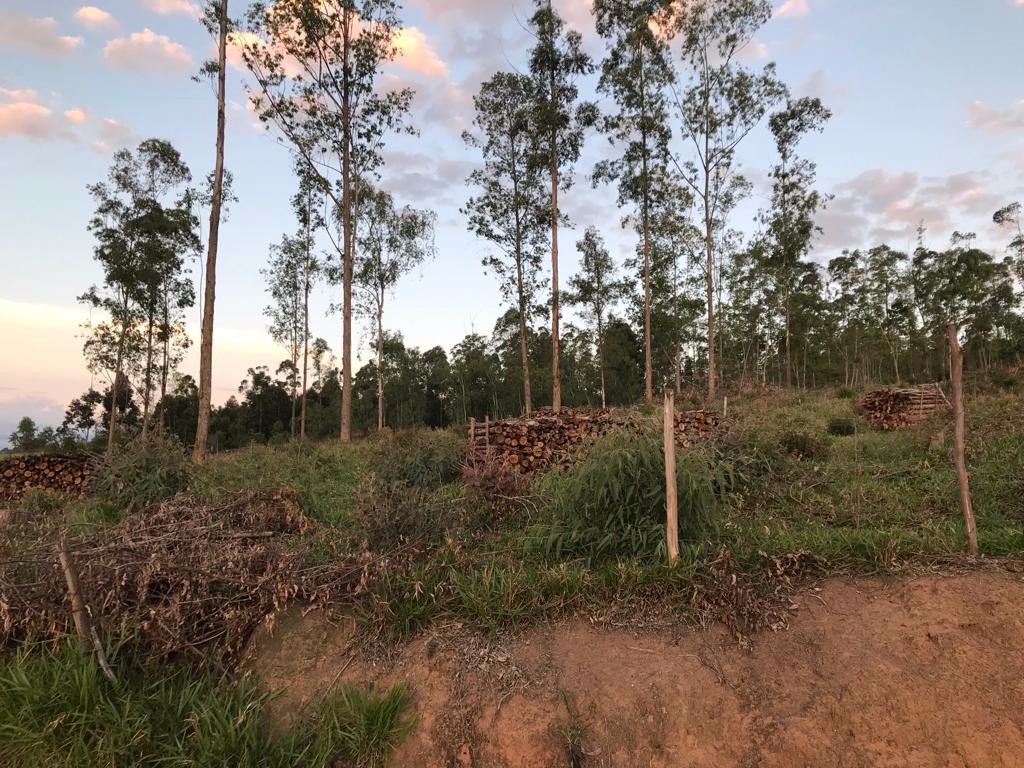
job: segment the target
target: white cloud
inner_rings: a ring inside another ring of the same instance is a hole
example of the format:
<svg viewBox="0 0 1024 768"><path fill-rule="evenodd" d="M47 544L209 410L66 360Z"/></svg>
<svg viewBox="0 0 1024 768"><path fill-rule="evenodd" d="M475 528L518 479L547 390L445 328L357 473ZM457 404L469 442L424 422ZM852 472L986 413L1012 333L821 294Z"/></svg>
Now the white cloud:
<svg viewBox="0 0 1024 768"><path fill-rule="evenodd" d="M8 10L0 10L0 48L5 47L49 55L66 56L74 52L81 44L83 40L80 36L63 36L58 33L56 21L50 17L35 18Z"/></svg>
<svg viewBox="0 0 1024 768"><path fill-rule="evenodd" d="M95 6L83 6L74 13L75 19L88 28L93 29L115 29L119 27L117 20L109 13Z"/></svg>
<svg viewBox="0 0 1024 768"><path fill-rule="evenodd" d="M201 17L201 10L198 5L188 0L143 0L143 5L148 9L160 15L180 14L186 14L196 18Z"/></svg>
<svg viewBox="0 0 1024 768"><path fill-rule="evenodd" d="M54 126L51 118L53 113L47 108L34 102L15 102L7 104L0 104L0 136L20 136L32 139L43 139L50 138L54 133Z"/></svg>
<svg viewBox="0 0 1024 768"><path fill-rule="evenodd" d="M116 67L138 71L143 70L163 72L169 69L178 71L189 70L192 66L192 58L186 49L166 36L157 34L146 27L142 32L133 33L127 37L116 38L107 43L103 53L106 60Z"/></svg>
<svg viewBox="0 0 1024 768"><path fill-rule="evenodd" d="M808 0L787 0L775 11L775 16L781 18L798 18L803 17L809 14L810 9Z"/></svg>
<svg viewBox="0 0 1024 768"><path fill-rule="evenodd" d="M991 107L980 101L975 101L968 105L968 127L998 133L1013 131L1024 129L1024 100L1021 100L1004 109Z"/></svg>

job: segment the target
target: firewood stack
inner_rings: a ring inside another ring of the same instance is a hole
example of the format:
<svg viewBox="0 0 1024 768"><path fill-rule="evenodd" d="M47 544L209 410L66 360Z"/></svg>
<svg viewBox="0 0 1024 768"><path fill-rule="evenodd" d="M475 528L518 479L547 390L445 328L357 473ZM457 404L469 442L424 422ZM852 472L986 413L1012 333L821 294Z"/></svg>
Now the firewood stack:
<svg viewBox="0 0 1024 768"><path fill-rule="evenodd" d="M28 488L40 488L75 497L84 496L90 491L96 472L98 462L96 457L90 454L38 454L0 460L0 500L19 500Z"/></svg>
<svg viewBox="0 0 1024 768"><path fill-rule="evenodd" d="M549 409L543 409L526 418L491 421L475 421L471 423L471 457L478 459L489 457L515 466L522 472L540 471L556 466L567 468L573 463L575 450L588 440L600 437L616 427L642 428L642 420L633 412L614 413L608 410L564 409L556 415ZM720 429L720 417L716 414L704 411L688 411L675 414L675 426L678 444L685 448L698 441L712 436Z"/></svg>
<svg viewBox="0 0 1024 768"><path fill-rule="evenodd" d="M889 388L876 390L866 393L860 401L860 408L868 422L873 426L888 430L897 429L924 421L937 412L950 409L949 402L938 383L909 388Z"/></svg>

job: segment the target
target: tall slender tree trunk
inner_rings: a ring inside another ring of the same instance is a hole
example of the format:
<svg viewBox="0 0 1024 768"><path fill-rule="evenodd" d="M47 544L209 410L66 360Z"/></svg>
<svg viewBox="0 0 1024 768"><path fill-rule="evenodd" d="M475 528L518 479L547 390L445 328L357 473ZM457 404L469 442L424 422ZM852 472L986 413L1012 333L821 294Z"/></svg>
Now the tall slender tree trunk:
<svg viewBox="0 0 1024 768"><path fill-rule="evenodd" d="M788 285L785 302L785 362L786 370L785 372L787 388L792 387L792 350L791 327L791 298Z"/></svg>
<svg viewBox="0 0 1024 768"><path fill-rule="evenodd" d="M526 299L524 290L521 245L519 234L517 229L516 240L516 259L520 347L523 375L524 414L528 416L532 413L532 401L527 340L526 311Z"/></svg>
<svg viewBox="0 0 1024 768"><path fill-rule="evenodd" d="M559 226L558 185L559 179L557 137L557 128L553 127L549 138L550 144L550 171L552 228L551 232L552 286L552 406L555 413L559 412L561 408L559 313L558 250L558 230ZM557 90L555 72L552 68L550 81L552 114L557 104ZM550 12L551 6L549 1L548 6Z"/></svg>
<svg viewBox="0 0 1024 768"><path fill-rule="evenodd" d="M153 313L151 309L148 313L147 328L147 355L144 380L143 415L142 434L144 438L148 433L148 426L151 403L153 358L154 346L154 341L153 337L154 325Z"/></svg>
<svg viewBox="0 0 1024 768"><path fill-rule="evenodd" d="M710 171L705 167L704 200L706 260L707 341L708 355L707 386L707 395L708 401L716 400L717 390L717 372L715 347L714 276L713 225L710 195ZM705 134L705 158L709 150L709 137Z"/></svg>
<svg viewBox="0 0 1024 768"><path fill-rule="evenodd" d="M599 311L597 318L598 338L598 346L597 344L600 384L601 408L607 408L606 392L604 344L603 312Z"/></svg>
<svg viewBox="0 0 1024 768"><path fill-rule="evenodd" d="M305 441L306 433L308 376L309 329L309 308L311 253L311 210L310 193L308 193L306 215L307 220L306 243L306 255L304 275L303 328L303 350L302 385L299 438Z"/></svg>
<svg viewBox="0 0 1024 768"><path fill-rule="evenodd" d="M197 428L192 460L198 464L205 461L210 418L212 394L212 354L216 277L216 268L223 189L224 161L226 64L226 53L228 22L228 0L222 0L219 15L217 119L216 154L210 220L208 249L205 272L204 300L200 352L199 398Z"/></svg>
<svg viewBox="0 0 1024 768"><path fill-rule="evenodd" d="M351 195L351 152L352 132L350 78L349 74L351 47L349 14L345 14L344 47L345 76L343 85L342 108L343 137L342 176L343 272L343 334L342 357L342 399L340 413L339 440L344 443L351 442L352 370L352 293L354 248L352 226Z"/></svg>
<svg viewBox="0 0 1024 768"><path fill-rule="evenodd" d="M377 427L380 431L385 427L383 363L383 329L382 325L383 303L383 290L378 297L377 306L377 333L376 346L377 368Z"/></svg>
<svg viewBox="0 0 1024 768"><path fill-rule="evenodd" d="M651 323L650 268L650 240L649 225L650 187L648 149L647 140L645 75L642 42L639 52L640 95L641 99L640 113L642 144L642 166L643 188L642 211L643 267L644 299L644 339L645 361L645 403L649 405L653 404L653 377Z"/></svg>

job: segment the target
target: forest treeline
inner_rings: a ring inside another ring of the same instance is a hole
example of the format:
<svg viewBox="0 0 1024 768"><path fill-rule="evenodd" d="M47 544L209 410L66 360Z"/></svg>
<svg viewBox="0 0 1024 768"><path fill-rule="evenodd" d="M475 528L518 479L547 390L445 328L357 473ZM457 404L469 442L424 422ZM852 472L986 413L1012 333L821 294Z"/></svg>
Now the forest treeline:
<svg viewBox="0 0 1024 768"><path fill-rule="evenodd" d="M772 64L752 65L742 53L773 12L767 0L593 0L594 31L604 42L604 56L595 61L548 0L537 0L527 26L533 43L522 69L494 73L480 85L464 143L477 160L462 209L468 231L487 245L482 266L498 280L505 309L489 336L470 334L450 350L409 348L386 320L398 283L434 258L434 214L402 203L402 189L386 189L381 178L388 139L413 132L410 88L387 90L386 68L399 55L400 7L392 0L286 0L249 4L239 19L230 18L227 0L209 0L203 21L217 42L218 58L202 69L217 82L217 167L201 184L171 143L155 138L116 153L107 179L88 188L97 210L89 225L103 279L80 297L100 318L86 325L85 358L103 384L71 402L64 425L43 441L105 440L112 448L119 427L143 432L162 424L195 448L194 456L251 442L354 434L381 427L442 426L474 417L527 414L537 407L647 403L662 386L695 392L713 403L727 384L744 381L797 387L936 381L946 376L945 327L959 327L968 365L984 371L1008 371L1024 357L1024 236L1020 204L1010 203L992 215L1006 233L1007 248L998 255L978 247L973 233L958 232L936 249L923 225L912 253L881 244L838 254L814 254L817 220L831 197L818 188L816 166L800 153L805 137L826 130L832 113L818 98L794 97ZM223 161L225 65L227 47L235 46L248 71L244 81L253 111L293 154L295 227L272 245L266 267L268 331L285 352L278 368L253 367L227 404L211 407L210 377L216 283L217 233L236 201ZM590 226L575 243L565 241L571 225L562 207L578 178L617 189L622 226L635 234L635 254L618 264L604 244L606 233ZM774 140L770 201L753 222L737 222L737 208L753 188L737 167L738 147L759 126ZM189 266L197 257L202 265L201 365L198 381L177 371L189 342L184 317L198 299ZM310 294L325 285L343 319L338 357L311 329ZM353 330L357 317L369 323L373 359L353 370ZM579 165L587 141L607 142L607 158L590 169ZM560 260L575 247L581 268L567 280L559 275ZM596 82L597 103L581 97L583 78ZM199 220L208 215L210 237L201 242Z"/></svg>

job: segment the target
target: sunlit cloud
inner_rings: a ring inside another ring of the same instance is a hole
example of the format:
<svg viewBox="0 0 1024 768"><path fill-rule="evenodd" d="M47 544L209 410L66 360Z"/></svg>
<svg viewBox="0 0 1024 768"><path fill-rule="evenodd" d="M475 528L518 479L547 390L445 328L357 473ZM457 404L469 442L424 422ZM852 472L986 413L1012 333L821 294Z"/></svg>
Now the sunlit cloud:
<svg viewBox="0 0 1024 768"><path fill-rule="evenodd" d="M83 43L83 38L78 36L59 35L57 22L51 17L36 18L8 10L0 10L0 48L5 47L47 55L66 56L71 54Z"/></svg>
<svg viewBox="0 0 1024 768"><path fill-rule="evenodd" d="M426 35L416 27L408 27L400 30L394 35L394 43L399 52L398 62L401 66L431 78L446 78L448 74L448 67L428 42Z"/></svg>
<svg viewBox="0 0 1024 768"><path fill-rule="evenodd" d="M78 22L90 29L115 29L119 27L117 20L109 13L95 6L83 6L75 12L74 17Z"/></svg>
<svg viewBox="0 0 1024 768"><path fill-rule="evenodd" d="M165 72L169 70L185 71L192 67L192 57L181 44L172 41L168 36L156 34L146 27L142 32L133 33L127 37L116 38L108 42L103 52L104 57L112 66L135 71L148 71Z"/></svg>
<svg viewBox="0 0 1024 768"><path fill-rule="evenodd" d="M65 111L64 116L67 121L74 124L81 124L85 122L88 116L84 109L76 107Z"/></svg>
<svg viewBox="0 0 1024 768"><path fill-rule="evenodd" d="M810 9L808 0L786 0L775 12L775 16L781 18L798 18L803 17L809 14Z"/></svg>
<svg viewBox="0 0 1024 768"><path fill-rule="evenodd" d="M201 10L198 5L188 0L143 0L142 5L153 12L161 15L184 14L197 18L201 16Z"/></svg>

